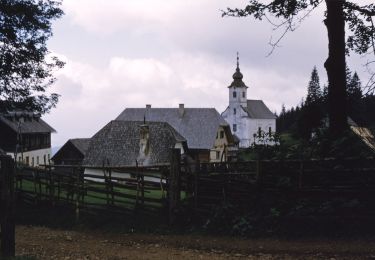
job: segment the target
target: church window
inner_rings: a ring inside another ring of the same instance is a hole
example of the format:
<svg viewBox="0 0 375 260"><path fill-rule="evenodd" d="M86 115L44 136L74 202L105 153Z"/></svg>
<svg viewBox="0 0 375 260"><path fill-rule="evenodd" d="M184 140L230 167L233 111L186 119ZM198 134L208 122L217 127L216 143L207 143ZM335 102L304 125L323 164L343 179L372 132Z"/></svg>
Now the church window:
<svg viewBox="0 0 375 260"><path fill-rule="evenodd" d="M233 124L233 132L236 132L237 130L237 125L235 124Z"/></svg>
<svg viewBox="0 0 375 260"><path fill-rule="evenodd" d="M216 151L216 159L220 159L220 151Z"/></svg>
<svg viewBox="0 0 375 260"><path fill-rule="evenodd" d="M245 92L242 92L242 97L245 98Z"/></svg>
<svg viewBox="0 0 375 260"><path fill-rule="evenodd" d="M236 108L234 108L233 111L234 115L236 115Z"/></svg>
<svg viewBox="0 0 375 260"><path fill-rule="evenodd" d="M234 91L233 94L233 98L236 98L237 94L236 96L236 91Z"/></svg>
<svg viewBox="0 0 375 260"><path fill-rule="evenodd" d="M220 139L223 139L224 137L224 131L220 131Z"/></svg>

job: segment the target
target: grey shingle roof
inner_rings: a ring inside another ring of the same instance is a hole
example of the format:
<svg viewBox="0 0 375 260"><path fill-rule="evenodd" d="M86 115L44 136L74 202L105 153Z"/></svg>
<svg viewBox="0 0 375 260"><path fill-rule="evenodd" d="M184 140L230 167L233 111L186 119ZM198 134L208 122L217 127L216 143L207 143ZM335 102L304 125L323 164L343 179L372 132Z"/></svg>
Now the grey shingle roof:
<svg viewBox="0 0 375 260"><path fill-rule="evenodd" d="M91 138L76 138L74 139L69 139L68 142L70 141L83 155L85 155L89 145L90 139Z"/></svg>
<svg viewBox="0 0 375 260"><path fill-rule="evenodd" d="M14 131L18 132L18 129L20 125L20 132L23 133L47 133L56 132L53 128L40 118L40 115L31 113L29 112L10 112L8 113L0 114L0 121L7 125ZM20 123L20 118L23 118L23 121Z"/></svg>
<svg viewBox="0 0 375 260"><path fill-rule="evenodd" d="M243 108L248 114L250 118L261 119L275 119L276 117L269 109L264 103L262 100L247 100L247 105L246 109L244 106Z"/></svg>
<svg viewBox="0 0 375 260"><path fill-rule="evenodd" d="M103 162L109 161L110 166L128 166L135 165L137 159L139 162L140 148L140 128L143 122L129 121L120 121L114 120L109 123L98 132L91 138L90 143L83 162L83 165L97 166L102 166ZM185 139L174 130L171 126L166 123L160 122L147 122L149 129L149 155L145 158L143 158L143 165L152 165L165 163L169 163L169 156L170 148L174 148L176 143L179 141L185 141Z"/></svg>
<svg viewBox="0 0 375 260"><path fill-rule="evenodd" d="M214 108L184 108L183 116L180 115L179 108L126 108L115 120L132 121L151 121L166 122L171 125L174 129L186 139L188 144L189 149L211 149L214 145L219 125L220 126L228 126L227 122L222 117Z"/></svg>

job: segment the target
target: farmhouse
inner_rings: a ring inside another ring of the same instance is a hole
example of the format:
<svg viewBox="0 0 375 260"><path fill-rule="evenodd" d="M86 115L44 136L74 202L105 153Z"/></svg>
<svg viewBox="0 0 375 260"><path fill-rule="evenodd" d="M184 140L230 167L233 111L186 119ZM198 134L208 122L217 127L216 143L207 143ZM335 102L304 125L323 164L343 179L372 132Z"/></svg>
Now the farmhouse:
<svg viewBox="0 0 375 260"><path fill-rule="evenodd" d="M100 167L104 164L105 165L116 167L142 165L156 165L169 163L170 148L179 148L183 155L187 149L186 140L168 124L164 122L155 122L127 121L121 121L115 120L110 122L95 134L91 139L84 159L83 164L89 166Z"/></svg>
<svg viewBox="0 0 375 260"><path fill-rule="evenodd" d="M235 140L231 132L228 124L214 108L185 108L184 104L180 104L178 108L151 108L151 105L148 105L144 108L127 108L115 119L122 121L143 121L166 122L171 126L182 136L186 139L189 150L189 156L196 160L203 162L227 161L233 152L231 152L235 147Z"/></svg>
<svg viewBox="0 0 375 260"><path fill-rule="evenodd" d="M0 114L0 148L7 154L11 156L20 162L22 162L30 166L37 166L41 164L48 164L51 153L51 133L56 131L44 121L41 119L40 115L30 112L8 112Z"/></svg>
<svg viewBox="0 0 375 260"><path fill-rule="evenodd" d="M78 165L82 164L84 158L89 145L90 139L91 138L77 138L75 139L69 139L56 153L51 159L55 165Z"/></svg>
<svg viewBox="0 0 375 260"><path fill-rule="evenodd" d="M237 136L240 141L239 146L243 148L249 147L252 143L257 142L255 136L260 134L270 136L276 131L276 117L269 109L262 100L247 100L247 90L248 88L243 81L243 77L239 67L239 59L237 55L237 67L235 72L233 75L233 80L228 88L229 92L229 104L225 111L222 114L222 116L230 126L233 134ZM273 144L272 141L266 140L266 144Z"/></svg>

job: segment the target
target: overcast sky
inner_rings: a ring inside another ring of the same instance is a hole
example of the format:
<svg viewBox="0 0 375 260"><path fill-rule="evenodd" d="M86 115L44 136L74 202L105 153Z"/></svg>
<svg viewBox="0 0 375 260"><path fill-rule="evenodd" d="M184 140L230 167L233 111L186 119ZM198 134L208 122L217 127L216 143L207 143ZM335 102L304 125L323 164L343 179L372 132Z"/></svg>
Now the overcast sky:
<svg viewBox="0 0 375 260"><path fill-rule="evenodd" d="M227 86L231 83L236 64L236 52L240 52L240 67L248 88L248 99L262 99L272 111L279 111L283 103L288 107L297 105L305 95L312 68L316 65L323 85L326 81L326 74L323 65L328 53L326 32L323 22L324 5L307 17L297 30L287 35L270 57L266 57L271 49L268 43L272 35L274 39L279 36L267 21L256 21L251 18L221 18L221 11L227 7L242 7L248 2L241 0L199 0L194 1L180 0L64 0L62 7L66 15L54 22L53 30L54 35L49 42L49 50L66 62L65 68L55 73L58 80L51 90L61 95L60 101L50 114L44 116L45 120L58 131L52 138L52 146L62 146L69 138L90 137L111 120L116 118L126 107L143 107L147 104L157 107L177 107L179 103L184 103L186 107L214 107L221 113L228 104L228 91ZM347 60L351 69L358 71L364 82L367 76L362 65L366 60L356 56Z"/></svg>

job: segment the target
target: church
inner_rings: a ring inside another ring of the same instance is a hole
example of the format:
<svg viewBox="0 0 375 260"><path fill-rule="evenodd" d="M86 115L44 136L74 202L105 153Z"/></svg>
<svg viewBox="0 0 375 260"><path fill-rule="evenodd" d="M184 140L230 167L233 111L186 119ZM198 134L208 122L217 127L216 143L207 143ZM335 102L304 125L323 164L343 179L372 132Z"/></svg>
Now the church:
<svg viewBox="0 0 375 260"><path fill-rule="evenodd" d="M270 138L276 131L276 117L264 103L262 100L255 100L247 99L247 90L248 88L243 81L243 76L239 67L239 58L237 54L237 67L235 72L233 75L233 80L228 88L229 96L229 104L225 111L221 115L227 122L229 124L233 134L239 139L239 148L246 148L255 143L273 145L274 143Z"/></svg>

